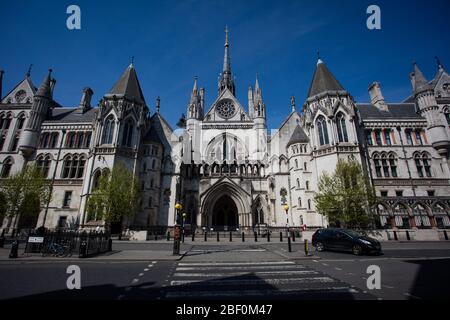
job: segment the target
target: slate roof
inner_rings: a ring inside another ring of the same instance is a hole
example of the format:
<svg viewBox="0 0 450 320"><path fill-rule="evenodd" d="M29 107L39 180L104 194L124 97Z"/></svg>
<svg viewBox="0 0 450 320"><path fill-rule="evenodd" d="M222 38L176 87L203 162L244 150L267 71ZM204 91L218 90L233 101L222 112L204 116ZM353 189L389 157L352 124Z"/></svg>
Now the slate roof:
<svg viewBox="0 0 450 320"><path fill-rule="evenodd" d="M162 142L155 128L153 127L151 127L149 131L147 133L144 138L144 141L149 141L158 143L162 144Z"/></svg>
<svg viewBox="0 0 450 320"><path fill-rule="evenodd" d="M302 126L297 125L287 145L287 147L288 147L293 144L298 143L305 143L309 142L309 138L301 127Z"/></svg>
<svg viewBox="0 0 450 320"><path fill-rule="evenodd" d="M117 95L124 96L132 100L134 97L138 102L145 103L144 95L143 95L138 79L134 66L130 64L118 81L109 92L109 95Z"/></svg>
<svg viewBox="0 0 450 320"><path fill-rule="evenodd" d="M57 108L52 109L52 113L50 117L44 121L47 122L55 122L72 123L76 122L85 123L89 123L93 121L95 116L95 109L93 108L82 114L77 112L77 108L70 108L63 107Z"/></svg>
<svg viewBox="0 0 450 320"><path fill-rule="evenodd" d="M312 82L309 89L308 98L327 91L342 91L346 90L343 87L327 67L326 64L319 60L313 78Z"/></svg>
<svg viewBox="0 0 450 320"><path fill-rule="evenodd" d="M386 112L381 111L372 104L357 104L357 108L363 120L367 120L371 119L375 120L379 119L384 120L409 119L422 120L426 120L416 113L415 104L413 103L398 103L396 104L388 104L388 111Z"/></svg>

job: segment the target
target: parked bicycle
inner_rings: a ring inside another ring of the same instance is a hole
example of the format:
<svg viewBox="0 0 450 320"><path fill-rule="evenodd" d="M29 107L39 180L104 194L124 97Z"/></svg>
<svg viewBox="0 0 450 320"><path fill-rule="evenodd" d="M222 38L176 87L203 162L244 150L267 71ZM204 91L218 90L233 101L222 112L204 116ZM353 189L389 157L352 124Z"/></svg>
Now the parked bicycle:
<svg viewBox="0 0 450 320"><path fill-rule="evenodd" d="M72 249L70 243L65 243L67 244L52 242L42 251L42 256L52 255L53 256L60 257L64 257L71 256L72 254Z"/></svg>

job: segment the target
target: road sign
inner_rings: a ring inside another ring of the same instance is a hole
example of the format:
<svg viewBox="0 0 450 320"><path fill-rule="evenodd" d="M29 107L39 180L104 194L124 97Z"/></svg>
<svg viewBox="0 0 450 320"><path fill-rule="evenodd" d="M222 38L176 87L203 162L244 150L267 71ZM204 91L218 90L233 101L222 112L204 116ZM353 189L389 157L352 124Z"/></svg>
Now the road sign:
<svg viewBox="0 0 450 320"><path fill-rule="evenodd" d="M28 242L31 243L43 243L44 241L44 237L29 237Z"/></svg>

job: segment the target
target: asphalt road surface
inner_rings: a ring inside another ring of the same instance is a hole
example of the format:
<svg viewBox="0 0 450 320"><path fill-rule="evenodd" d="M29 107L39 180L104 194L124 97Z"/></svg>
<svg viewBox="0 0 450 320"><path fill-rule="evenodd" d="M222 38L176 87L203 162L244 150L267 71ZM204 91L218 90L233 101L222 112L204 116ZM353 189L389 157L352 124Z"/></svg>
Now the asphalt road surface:
<svg viewBox="0 0 450 320"><path fill-rule="evenodd" d="M303 245L297 242L293 246L294 252L288 253L286 243L260 243L241 244L184 244L182 250L188 251L180 261L147 261L81 260L65 261L55 258L36 261L0 260L0 300L21 299L35 300L50 299L148 300L223 299L294 300L298 299L391 300L450 298L450 292L446 289L450 282L450 243L387 243L383 245L384 254L377 256L354 256L348 253L332 252L313 253L314 257L304 258ZM114 250L167 250L171 250L170 243L114 244ZM69 276L66 272L69 265L78 265L81 271L81 290L68 290L66 283ZM367 286L367 267L376 265L381 271L381 289L369 290Z"/></svg>

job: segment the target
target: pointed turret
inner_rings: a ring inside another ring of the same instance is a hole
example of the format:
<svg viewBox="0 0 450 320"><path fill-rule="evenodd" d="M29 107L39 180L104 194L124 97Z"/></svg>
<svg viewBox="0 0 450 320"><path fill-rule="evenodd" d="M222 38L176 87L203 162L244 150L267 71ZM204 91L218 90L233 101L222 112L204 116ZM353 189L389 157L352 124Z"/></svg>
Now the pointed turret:
<svg viewBox="0 0 450 320"><path fill-rule="evenodd" d="M52 73L52 69L49 69L48 75L46 77L40 86L37 92L36 91L36 96L43 97L50 99L51 99L52 95L52 79L51 75Z"/></svg>
<svg viewBox="0 0 450 320"><path fill-rule="evenodd" d="M318 60L317 65L310 88L308 94L308 98L312 97L325 92L333 92L346 91L343 87L339 82L334 76L319 56Z"/></svg>
<svg viewBox="0 0 450 320"><path fill-rule="evenodd" d="M229 32L227 27L226 26L225 31L226 35L224 49L224 58L223 69L219 79L218 90L219 88L219 96L225 89L229 89L232 93L234 96L235 94L235 89L234 80L231 72L231 68L229 48L229 38L228 34Z"/></svg>
<svg viewBox="0 0 450 320"><path fill-rule="evenodd" d="M432 88L428 81L423 74L415 61L414 64L414 71L412 75L414 78L414 93L417 94L424 91L428 90L432 90Z"/></svg>
<svg viewBox="0 0 450 320"><path fill-rule="evenodd" d="M203 116L204 91L202 88L199 92L198 87L198 79L196 76L194 79L194 83L190 99L188 106L188 115L187 120L191 119L202 120Z"/></svg>
<svg viewBox="0 0 450 320"><path fill-rule="evenodd" d="M436 100L435 93L433 86L425 77L416 63L414 63L414 70L410 77L412 82L416 108L417 113L427 119L427 133L433 147L443 156L447 156L450 149L450 140L447 132L446 121L439 109L438 104Z"/></svg>
<svg viewBox="0 0 450 320"><path fill-rule="evenodd" d="M117 82L106 96L114 96L114 95L118 98L124 98L129 100L134 101L140 104L145 104L145 99L143 94L141 88L134 65L131 63L125 71Z"/></svg>
<svg viewBox="0 0 450 320"><path fill-rule="evenodd" d="M309 139L305 132L300 125L297 125L287 145L287 147L288 147L294 144L301 143L308 143L309 141Z"/></svg>
<svg viewBox="0 0 450 320"><path fill-rule="evenodd" d="M19 145L19 149L26 158L30 157L36 149L41 126L42 122L46 119L52 104L52 85L53 80L51 76L52 70L50 69L47 75L41 84L34 97L32 106L30 112L29 120L23 133L20 138Z"/></svg>

